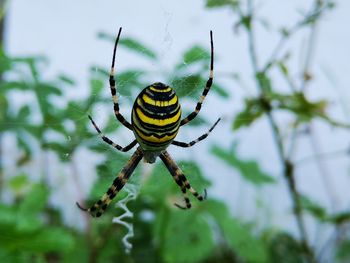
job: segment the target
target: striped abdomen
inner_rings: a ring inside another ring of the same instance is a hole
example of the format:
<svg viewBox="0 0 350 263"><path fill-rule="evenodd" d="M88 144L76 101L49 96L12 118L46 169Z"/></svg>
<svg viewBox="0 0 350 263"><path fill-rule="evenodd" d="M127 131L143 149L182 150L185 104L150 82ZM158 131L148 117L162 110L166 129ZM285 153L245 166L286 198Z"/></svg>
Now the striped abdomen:
<svg viewBox="0 0 350 263"><path fill-rule="evenodd" d="M177 135L181 119L181 110L177 95L172 88L161 83L154 83L141 91L134 103L132 111L132 120L133 130L137 140L141 146L144 152L152 152L159 153L167 147ZM145 155L146 162L147 161L146 154Z"/></svg>

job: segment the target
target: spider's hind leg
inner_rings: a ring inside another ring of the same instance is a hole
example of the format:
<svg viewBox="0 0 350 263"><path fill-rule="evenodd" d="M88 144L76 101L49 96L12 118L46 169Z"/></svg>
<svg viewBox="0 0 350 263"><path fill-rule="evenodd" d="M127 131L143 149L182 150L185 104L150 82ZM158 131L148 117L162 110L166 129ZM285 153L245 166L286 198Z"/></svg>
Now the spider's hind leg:
<svg viewBox="0 0 350 263"><path fill-rule="evenodd" d="M118 192L118 190L116 189L121 188L120 189L125 185L123 184L119 184L118 188L115 186L114 185L114 181L113 184L108 190L102 197L102 198L89 208L85 208L81 206L77 201L76 204L80 210L90 213L93 217L100 217L105 211L107 207Z"/></svg>
<svg viewBox="0 0 350 263"><path fill-rule="evenodd" d="M143 156L140 146L135 152L127 163L123 168L118 175L114 180L112 184L104 195L93 205L88 209L81 207L77 202L77 205L80 209L89 213L94 217L100 217L104 213L106 209L113 199L117 194L124 186L128 180Z"/></svg>
<svg viewBox="0 0 350 263"><path fill-rule="evenodd" d="M185 206L179 205L178 203L174 203L175 206L181 209L190 209L192 205L191 204L190 200L187 195L186 191L186 187L184 186L182 182L178 177L174 177L174 179L176 182L181 188L181 189L185 203Z"/></svg>
<svg viewBox="0 0 350 263"><path fill-rule="evenodd" d="M180 187L183 194L186 205L186 207L181 206L177 204L174 204L178 207L182 209L187 209L191 208L191 204L186 192L188 189L192 194L195 197L200 201L204 200L206 196L206 190L204 196L200 195L190 184L188 180L186 178L182 171L172 159L169 154L165 151L159 156L166 166L173 177L175 181Z"/></svg>
<svg viewBox="0 0 350 263"><path fill-rule="evenodd" d="M76 203L77 207L83 211L87 212L88 210L89 209L82 207L77 201Z"/></svg>

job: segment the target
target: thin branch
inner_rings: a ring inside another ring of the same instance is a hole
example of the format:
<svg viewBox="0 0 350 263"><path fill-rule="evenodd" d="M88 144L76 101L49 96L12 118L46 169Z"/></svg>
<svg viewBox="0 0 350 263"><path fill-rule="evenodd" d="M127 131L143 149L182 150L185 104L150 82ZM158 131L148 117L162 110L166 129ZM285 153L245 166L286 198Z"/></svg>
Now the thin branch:
<svg viewBox="0 0 350 263"><path fill-rule="evenodd" d="M316 0L314 4L301 21L299 21L292 26L288 29L284 29L280 38L272 52L263 69L262 72L266 72L275 61L278 60L278 56L281 51L284 47L289 39L293 36L301 29L302 29L305 24L312 19L317 20L316 18L320 17L327 8L329 8L328 3L323 3L317 0ZM312 53L312 48L314 44L310 43L307 54L311 57ZM314 34L315 32L316 23L312 23L311 30ZM305 68L309 66L306 63L304 67ZM309 62L309 58L305 60ZM310 38L312 39L315 37L313 36Z"/></svg>
<svg viewBox="0 0 350 263"><path fill-rule="evenodd" d="M256 42L255 37L253 33L252 27L253 15L253 5L251 0L247 1L247 6L248 10L247 17L249 17L250 21L250 28L247 29L248 36L249 40L248 42L249 46L249 54L251 59L252 65L255 75L259 72L259 67L256 51L255 44Z"/></svg>
<svg viewBox="0 0 350 263"><path fill-rule="evenodd" d="M0 0L0 48L4 48L4 39L5 33L4 35L5 25L5 0ZM3 135L4 134L0 133L0 193L2 192L3 182L4 173L3 160ZM0 73L0 82L2 81L3 77ZM1 199L1 194L0 197Z"/></svg>
<svg viewBox="0 0 350 263"><path fill-rule="evenodd" d="M273 50L262 71L265 72L269 69L272 64L276 61L279 54L287 42L292 36L295 33L301 28L299 23L297 23L289 29L288 30L284 30L281 37L276 46Z"/></svg>
<svg viewBox="0 0 350 263"><path fill-rule="evenodd" d="M345 155L349 155L349 148L345 148L347 149L342 149L335 151L330 152L326 152L320 153L320 151L318 151L319 153L304 157L296 161L294 161L294 164L299 166L309 162L317 161L317 159L321 158L328 158L326 159L333 158L342 157Z"/></svg>
<svg viewBox="0 0 350 263"><path fill-rule="evenodd" d="M278 127L277 123L273 116L271 111L267 109L267 114L268 120L272 130L273 136L278 152L279 157L283 168L283 173L288 185L289 192L293 203L293 207L294 213L301 238L301 242L305 256L308 262L313 263L317 262L314 253L309 244L304 221L303 222L302 213L299 195L296 186L294 174L294 167L292 163L286 158L281 134ZM257 75L259 72L259 68L257 63L256 48L256 43L254 37L253 30L252 21L250 21L250 28L247 28L248 39L249 45L249 50L251 61L252 66L255 74L255 81L261 95L264 95L264 88L258 80ZM248 10L247 11L248 17L253 18L252 0L248 0L247 5Z"/></svg>
<svg viewBox="0 0 350 263"><path fill-rule="evenodd" d="M76 162L75 163L76 152L73 152L73 156L71 156L71 159L69 164L71 169L73 181L76 189L76 191L78 198L78 202L84 206L85 207L86 207L82 191L81 192L82 187L80 186L79 179L79 174ZM91 225L91 216L87 213L83 213L86 226L86 233L89 237L91 234L91 230L92 232Z"/></svg>

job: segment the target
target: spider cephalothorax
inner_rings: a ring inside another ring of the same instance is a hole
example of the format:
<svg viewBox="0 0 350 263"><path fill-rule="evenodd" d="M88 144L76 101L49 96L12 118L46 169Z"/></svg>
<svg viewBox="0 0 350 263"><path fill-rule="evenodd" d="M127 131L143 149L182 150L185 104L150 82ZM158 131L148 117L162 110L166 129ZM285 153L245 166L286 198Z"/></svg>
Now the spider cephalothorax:
<svg viewBox="0 0 350 263"><path fill-rule="evenodd" d="M197 192L190 184L181 170L172 159L166 149L171 144L182 147L189 147L206 138L215 127L220 120L219 118L208 132L188 143L178 141L174 140L179 130L179 128L189 122L196 117L200 110L203 102L210 89L213 79L213 58L214 54L213 47L212 31L210 31L211 45L211 58L209 78L197 104L194 111L185 118L181 120L181 108L178 97L173 89L167 85L157 82L149 86L142 90L135 100L132 110L130 123L120 114L119 109L118 97L116 90L116 82L114 76L114 69L116 50L121 32L121 27L115 42L112 63L109 80L113 103L115 116L125 127L133 131L135 138L128 146L122 147L114 142L104 135L91 117L89 117L94 127L101 136L104 141L116 149L124 152L128 151L137 144L140 144L130 159L122 169L102 198L89 208L85 209L77 203L78 207L94 216L98 217L102 215L112 200L123 187L131 175L142 158L148 163L155 163L157 156L161 159L182 191L186 205L185 207L175 204L180 208L190 208L191 204L186 192L188 191L201 201L205 198Z"/></svg>

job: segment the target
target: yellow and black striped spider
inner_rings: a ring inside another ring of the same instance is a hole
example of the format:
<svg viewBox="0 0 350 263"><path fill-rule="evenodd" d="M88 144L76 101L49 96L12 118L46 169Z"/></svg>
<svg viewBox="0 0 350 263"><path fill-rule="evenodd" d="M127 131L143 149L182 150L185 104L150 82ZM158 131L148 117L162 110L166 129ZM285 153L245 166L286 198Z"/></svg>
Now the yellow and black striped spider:
<svg viewBox="0 0 350 263"><path fill-rule="evenodd" d="M131 117L131 124L125 119L119 111L118 97L116 89L116 82L114 76L114 68L116 51L122 28L120 28L115 42L112 62L109 79L110 88L114 106L114 111L116 119L135 134L135 140L125 147L122 147L114 142L104 135L91 117L89 117L94 127L100 135L103 141L120 151L127 152L137 144L139 145L135 152L117 176L108 190L94 205L87 209L82 207L77 203L78 207L83 210L89 212L92 216L97 217L101 216L112 200L127 182L136 167L142 158L147 163L154 163L157 157L161 159L182 191L186 206L175 205L183 209L190 208L191 204L186 192L187 190L200 201L204 200L205 196L200 195L190 184L181 170L166 151L167 147L171 144L182 147L189 147L206 138L215 127L220 120L220 117L207 133L188 143L178 141L174 140L181 126L185 125L196 117L200 110L203 102L212 85L213 79L213 63L214 57L212 30L210 31L211 49L211 57L209 78L197 104L194 111L185 118L181 120L181 108L176 93L171 87L159 82L153 84L143 89L137 97L133 105Z"/></svg>

